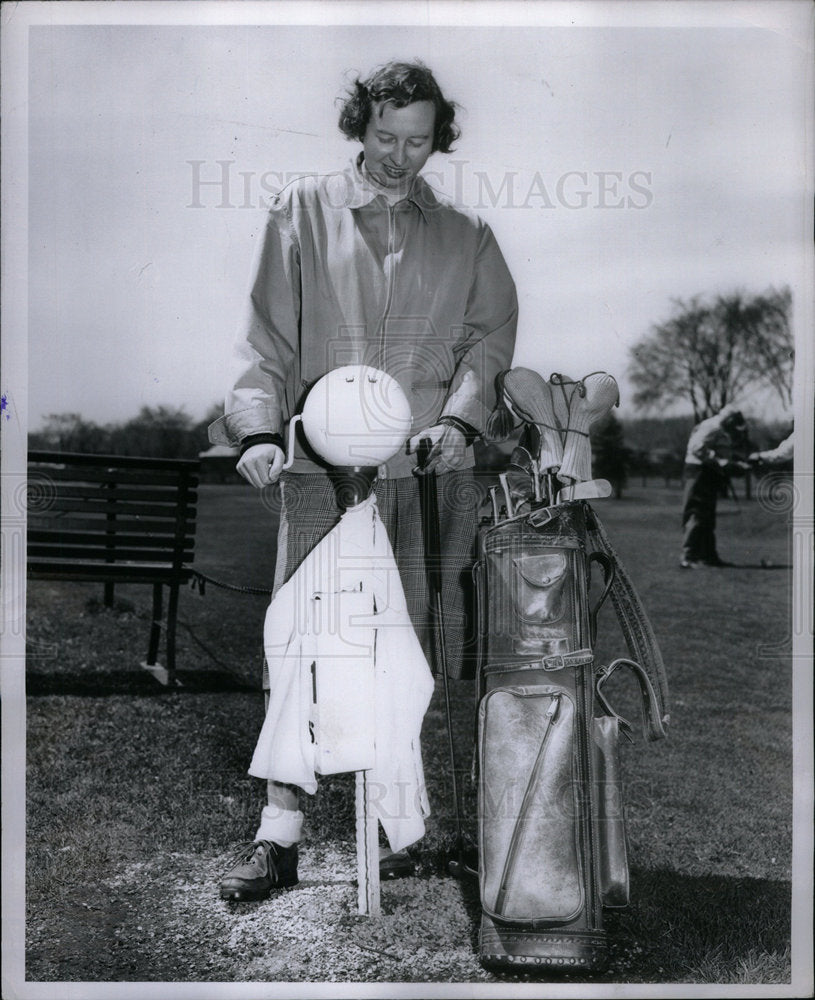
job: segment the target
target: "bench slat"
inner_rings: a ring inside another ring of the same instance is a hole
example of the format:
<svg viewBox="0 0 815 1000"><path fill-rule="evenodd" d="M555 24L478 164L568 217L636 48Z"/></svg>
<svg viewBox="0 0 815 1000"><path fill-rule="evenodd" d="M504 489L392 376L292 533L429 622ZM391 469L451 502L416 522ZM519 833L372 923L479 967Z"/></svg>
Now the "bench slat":
<svg viewBox="0 0 815 1000"><path fill-rule="evenodd" d="M183 507L157 504L144 504L136 502L123 502L115 507L103 500L55 498L48 506L48 511L63 512L94 513L108 516L114 508L117 515L131 516L135 515L172 520L183 519L192 519L193 507L187 513Z"/></svg>
<svg viewBox="0 0 815 1000"><path fill-rule="evenodd" d="M29 529L27 535L30 552L32 543L48 545L62 544L69 545L109 545L111 539L115 538L116 544L134 547L173 548L180 543L191 548L194 543L194 535L188 531L183 535L147 533L139 534L120 532L117 525L115 533L100 531L95 532L66 530Z"/></svg>
<svg viewBox="0 0 815 1000"><path fill-rule="evenodd" d="M58 483L48 497L46 502L77 498L101 499L110 504L126 503L131 501L154 502L161 504L178 505L181 500L177 487L169 486L162 488L147 486L140 488L132 486L120 487L114 484ZM183 505L194 506L197 500L197 491L189 488L183 496Z"/></svg>
<svg viewBox="0 0 815 1000"><path fill-rule="evenodd" d="M132 548L117 544L110 548L100 546L79 546L59 544L53 545L44 545L35 543L27 546L30 558L46 558L66 563L77 560L86 561L107 562L116 561L160 563L161 562L190 562L193 558L193 550L182 548Z"/></svg>
<svg viewBox="0 0 815 1000"><path fill-rule="evenodd" d="M50 479L54 481L98 483L107 483L111 482L138 485L142 484L156 486L166 485L174 487L183 480L178 471L146 468L142 469L133 469L84 467L35 463L29 463L29 475L42 479ZM190 486L198 486L198 476L188 475L186 479Z"/></svg>
<svg viewBox="0 0 815 1000"><path fill-rule="evenodd" d="M28 463L46 463L64 466L112 467L127 469L141 469L174 470L180 474L196 473L200 464L197 459L175 459L151 458L140 456L128 456L32 450L28 452Z"/></svg>
<svg viewBox="0 0 815 1000"><path fill-rule="evenodd" d="M34 530L58 533L67 533L75 529L92 533L104 532L108 523L104 516L84 517L69 517L59 512L50 516L37 511L37 514L28 513L28 530L30 534ZM116 532L163 535L175 538L176 524L170 519L157 520L148 518L140 519L129 519L120 514L114 522ZM194 510L186 519L186 534L194 536L195 528Z"/></svg>

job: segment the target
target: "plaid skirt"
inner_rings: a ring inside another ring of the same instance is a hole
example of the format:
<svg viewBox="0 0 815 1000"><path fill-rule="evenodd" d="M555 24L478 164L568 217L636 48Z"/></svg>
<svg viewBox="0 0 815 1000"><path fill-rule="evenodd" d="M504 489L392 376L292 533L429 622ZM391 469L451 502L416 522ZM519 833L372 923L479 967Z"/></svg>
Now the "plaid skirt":
<svg viewBox="0 0 815 1000"><path fill-rule="evenodd" d="M448 675L454 678L471 677L475 643L471 572L475 557L478 517L481 495L471 469L437 475L441 549L440 557L445 648ZM381 520L385 526L399 571L411 619L429 664L436 673L440 673L441 661L437 632L433 625L433 604L427 581L420 501L420 482L412 477L378 480L374 488ZM338 522L343 508L337 503L337 489L326 474L284 474L280 479L281 506L274 591L289 579L303 559Z"/></svg>

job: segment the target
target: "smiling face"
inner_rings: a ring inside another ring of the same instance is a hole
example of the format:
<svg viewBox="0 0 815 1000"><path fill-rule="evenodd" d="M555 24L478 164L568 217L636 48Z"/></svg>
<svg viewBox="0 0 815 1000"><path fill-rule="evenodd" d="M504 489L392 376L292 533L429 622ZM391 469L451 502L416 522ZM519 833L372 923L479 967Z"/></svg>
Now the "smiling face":
<svg viewBox="0 0 815 1000"><path fill-rule="evenodd" d="M363 139L364 162L369 172L382 186L395 190L407 190L418 172L422 169L433 149L435 109L431 101L418 101L397 109L387 102L375 104Z"/></svg>

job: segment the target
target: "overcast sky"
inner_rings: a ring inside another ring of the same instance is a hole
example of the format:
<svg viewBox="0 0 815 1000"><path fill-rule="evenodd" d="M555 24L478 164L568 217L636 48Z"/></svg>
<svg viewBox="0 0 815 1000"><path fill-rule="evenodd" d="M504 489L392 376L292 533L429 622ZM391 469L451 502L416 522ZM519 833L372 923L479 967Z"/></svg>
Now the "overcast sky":
<svg viewBox="0 0 815 1000"><path fill-rule="evenodd" d="M422 59L435 71L444 91L462 106L462 137L453 156L433 155L425 170L433 184L480 212L494 228L520 292L520 322L515 363L577 376L602 368L617 376L623 390L622 415L633 415L625 373L630 345L672 312L671 298L791 285L797 302L812 292L803 249L811 234L811 201L806 181L808 52L802 41L805 18L789 17L789 31L757 26L738 2L725 26L692 27L696 5L663 5L678 12L671 27L632 27L606 3L591 25L552 24L475 27L343 25L149 25L34 26L29 37L29 426L36 430L47 413L76 411L97 422L125 420L145 405L182 406L196 419L223 397L227 361L246 289L250 261L269 193L297 173L338 169L359 149L338 133L336 103L350 71L363 73L389 58ZM187 3L190 17L219 5ZM760 412L761 399L743 401ZM615 5L629 15L636 4Z"/></svg>

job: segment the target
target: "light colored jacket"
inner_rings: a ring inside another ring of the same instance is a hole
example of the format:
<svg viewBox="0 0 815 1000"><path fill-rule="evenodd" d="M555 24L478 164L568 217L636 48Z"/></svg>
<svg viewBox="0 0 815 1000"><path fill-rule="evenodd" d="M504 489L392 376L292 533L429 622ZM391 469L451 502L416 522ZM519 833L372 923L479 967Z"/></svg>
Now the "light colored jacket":
<svg viewBox="0 0 815 1000"><path fill-rule="evenodd" d="M424 835L424 819L429 813L420 745L421 725L434 688L433 677L409 617L404 591L374 495L344 513L337 525L314 548L272 600L265 621L264 642L270 682L268 708L249 771L254 776L294 784L313 794L317 789L317 774L367 769L374 807L394 852L413 843Z"/></svg>
<svg viewBox="0 0 815 1000"><path fill-rule="evenodd" d="M753 459L768 465L783 465L793 462L794 454L794 432L793 432L773 449L758 452L750 456Z"/></svg>
<svg viewBox="0 0 815 1000"><path fill-rule="evenodd" d="M694 427L689 438L686 451L685 464L689 466L700 466L705 465L724 469L731 461L744 456L735 448L733 437L722 425L731 413L728 408L702 421Z"/></svg>
<svg viewBox="0 0 815 1000"><path fill-rule="evenodd" d="M511 364L516 332L517 298L514 284L490 227L474 214L441 200L419 175L407 198L393 206L365 179L358 159L340 173L300 178L286 187L273 201L255 259L246 314L239 329L224 416L210 426L210 441L234 446L252 435L279 433L301 407L305 392L325 373L343 365L366 364L386 371L398 380L411 405L414 434L437 422L441 415L457 417L481 433L494 403L494 377ZM387 464L385 476L410 476L417 459L401 452ZM326 466L299 446L293 472L315 472Z"/></svg>

